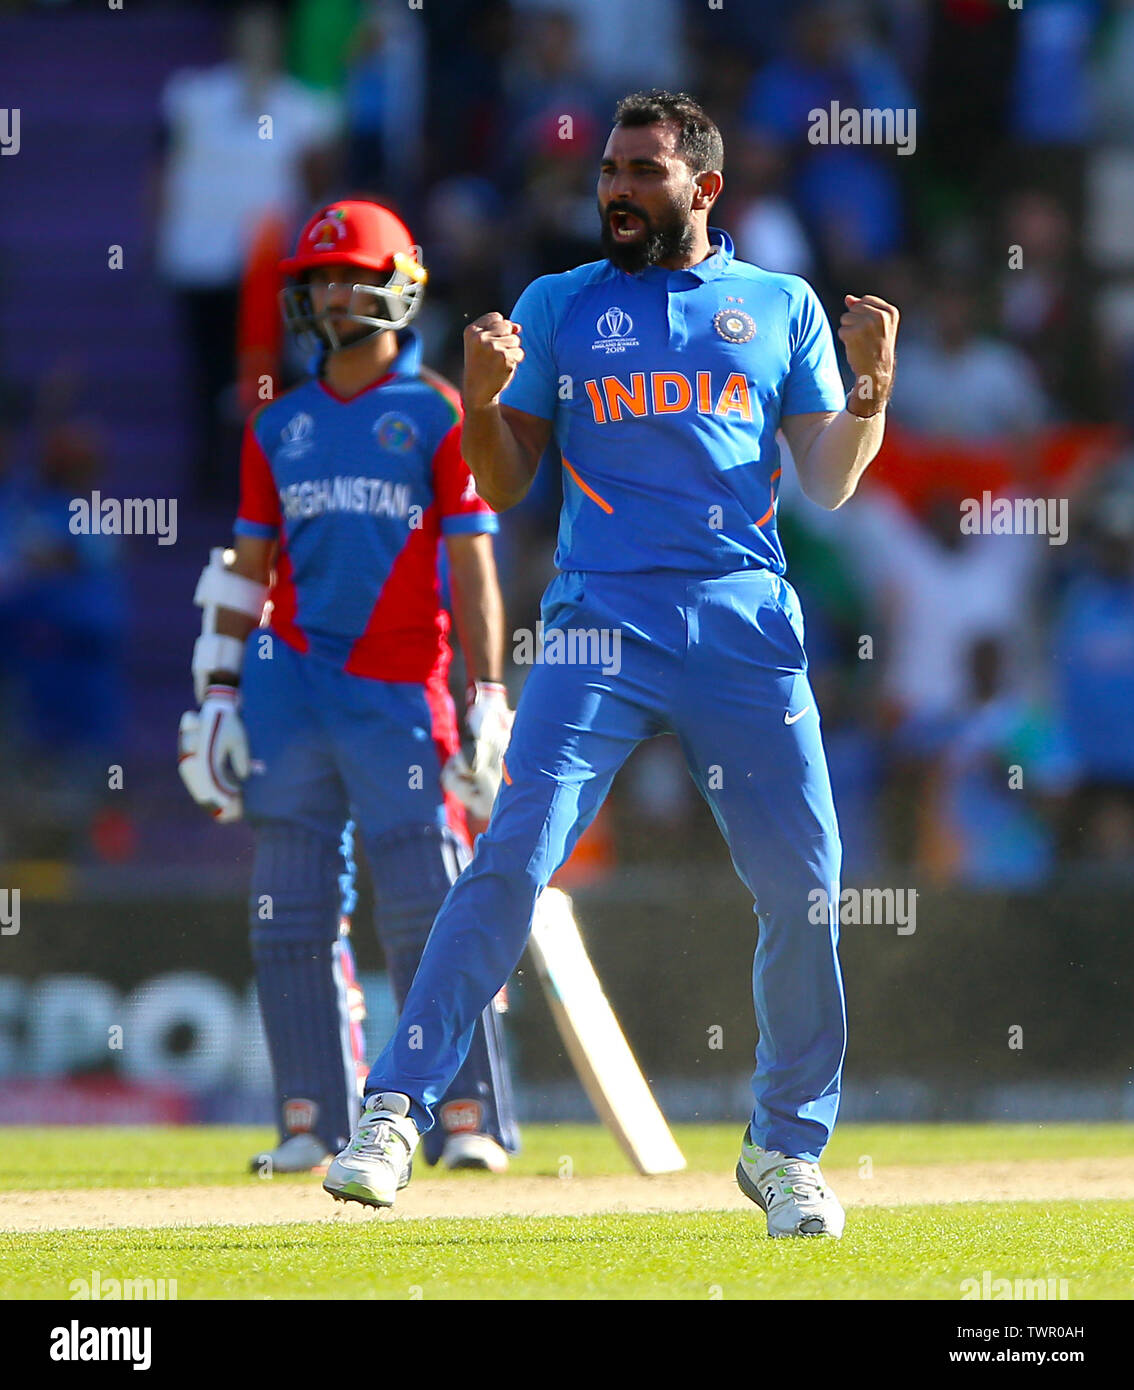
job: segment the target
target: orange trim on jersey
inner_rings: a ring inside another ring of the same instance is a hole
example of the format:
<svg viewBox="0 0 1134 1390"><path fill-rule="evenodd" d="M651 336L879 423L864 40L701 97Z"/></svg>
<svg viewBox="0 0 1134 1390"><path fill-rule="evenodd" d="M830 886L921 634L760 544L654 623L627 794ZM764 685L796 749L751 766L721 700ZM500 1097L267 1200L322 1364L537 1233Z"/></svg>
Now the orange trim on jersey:
<svg viewBox="0 0 1134 1390"><path fill-rule="evenodd" d="M769 507L765 514L755 523L758 528L765 524L773 515L775 508L775 482L782 474L782 468L777 468L773 473L770 480L771 486L771 502Z"/></svg>
<svg viewBox="0 0 1134 1390"><path fill-rule="evenodd" d="M562 461L563 465L579 488L607 514L613 514L614 508L583 480L567 459L563 456Z"/></svg>
<svg viewBox="0 0 1134 1390"><path fill-rule="evenodd" d="M510 787L512 784L512 779L508 772L506 765L506 761L502 759L501 770L504 783Z"/></svg>

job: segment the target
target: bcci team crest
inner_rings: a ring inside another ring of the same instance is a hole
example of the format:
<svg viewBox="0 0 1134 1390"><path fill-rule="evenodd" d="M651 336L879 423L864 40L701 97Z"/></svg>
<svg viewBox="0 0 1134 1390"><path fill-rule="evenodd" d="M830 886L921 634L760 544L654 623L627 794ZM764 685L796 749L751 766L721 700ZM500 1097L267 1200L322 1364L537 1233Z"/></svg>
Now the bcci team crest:
<svg viewBox="0 0 1134 1390"><path fill-rule="evenodd" d="M373 427L373 434L380 447L395 453L404 454L413 447L417 440L418 434L417 429L412 420L398 412L387 412L376 420Z"/></svg>
<svg viewBox="0 0 1134 1390"><path fill-rule="evenodd" d="M756 324L752 317L743 311L732 308L719 310L713 320L713 325L718 334L727 342L741 344L749 342L756 335Z"/></svg>

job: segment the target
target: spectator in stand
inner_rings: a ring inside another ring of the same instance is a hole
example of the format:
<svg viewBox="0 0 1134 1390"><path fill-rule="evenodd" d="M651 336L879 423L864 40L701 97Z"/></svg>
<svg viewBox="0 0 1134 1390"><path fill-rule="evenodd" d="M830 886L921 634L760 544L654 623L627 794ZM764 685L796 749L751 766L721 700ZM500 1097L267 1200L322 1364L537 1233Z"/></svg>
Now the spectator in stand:
<svg viewBox="0 0 1134 1390"><path fill-rule="evenodd" d="M23 498L21 482L13 466L12 438L5 402L7 383L0 378L0 747L11 750L16 744L14 717L9 708L17 675L17 639L24 566L18 543L19 529ZM0 863L6 856L2 817L0 817Z"/></svg>
<svg viewBox="0 0 1134 1390"><path fill-rule="evenodd" d="M1061 414L1092 415L1095 391L1092 354L1094 340L1089 289L1074 259L1074 235L1067 210L1058 198L1038 187L1017 191L1006 200L1003 217L1004 245L1019 249L1019 265L1000 272L1000 327L1006 339L1027 354L1049 399L1061 409Z"/></svg>
<svg viewBox="0 0 1134 1390"><path fill-rule="evenodd" d="M0 606L4 601L4 597L18 582L19 565L15 541L16 516L20 497L20 485L13 466L14 405L15 391L4 378L0 378ZM0 654L5 650L5 644L0 640Z"/></svg>
<svg viewBox="0 0 1134 1390"><path fill-rule="evenodd" d="M758 134L737 136L730 148L738 152L731 162L729 194L733 213L731 227L738 257L772 272L794 274L810 278L813 272L814 257L807 232L783 190L786 162L783 146Z"/></svg>
<svg viewBox="0 0 1134 1390"><path fill-rule="evenodd" d="M425 34L414 13L394 0L372 0L366 7L354 41L346 78L347 168L349 183L379 190L409 218L415 217L422 192L425 74Z"/></svg>
<svg viewBox="0 0 1134 1390"><path fill-rule="evenodd" d="M508 149L505 154L521 169L536 152L542 152L550 136L564 143L598 138L600 117L607 116L602 91L584 65L579 50L578 22L566 8L527 13L520 26L520 40L511 58L507 74L508 103L507 112ZM573 131L575 124L583 124L585 130ZM571 117L567 124L561 118Z"/></svg>
<svg viewBox="0 0 1134 1390"><path fill-rule="evenodd" d="M1002 636L977 638L966 656L971 687L967 704L949 735L930 779L930 795L926 798L920 859L937 881L984 889L1018 890L1039 887L1054 870L1056 841L1054 829L1062 799L1073 783L1074 767L1048 713L1008 682L1009 660L1006 640Z"/></svg>
<svg viewBox="0 0 1134 1390"><path fill-rule="evenodd" d="M346 77L346 70L360 25L366 22L367 0L287 0L280 8L286 20L286 64L288 71L308 88L342 95Z"/></svg>
<svg viewBox="0 0 1134 1390"><path fill-rule="evenodd" d="M980 331L978 313L984 297L970 275L952 274L939 278L930 302L930 318L923 331L915 331L904 352L900 375L896 377L891 412L895 421L918 433L973 441L1020 438L1040 428L1050 412L1036 370L1023 352Z"/></svg>
<svg viewBox="0 0 1134 1390"><path fill-rule="evenodd" d="M921 522L882 486L859 498L847 516L842 533L851 546L859 572L872 592L876 623L872 638L882 669L878 714L889 739L888 834L892 856L901 863L917 859L922 841L917 828L933 768L970 697L969 652L980 637L1007 640L1034 619L1034 591L1046 541L1037 535L964 535L960 528L960 495L943 488Z"/></svg>
<svg viewBox="0 0 1134 1390"><path fill-rule="evenodd" d="M928 13L929 28L919 86L919 164L925 163L926 189L939 209L969 208L982 217L990 199L1002 192L1004 173L1013 159L1005 140L1020 16L1000 0L942 0L923 7Z"/></svg>
<svg viewBox="0 0 1134 1390"><path fill-rule="evenodd" d="M915 104L896 62L859 23L859 11L844 0L807 0L793 14L790 51L758 72L747 98L742 122L750 132L779 144L794 161L793 193L798 210L818 243L827 280L839 284L869 264L888 258L902 249L903 219L895 150L891 147L809 142L812 110L827 111L836 100L841 108L907 110Z"/></svg>
<svg viewBox="0 0 1134 1390"><path fill-rule="evenodd" d="M1082 228L1084 245L1097 286L1092 305L1099 330L1088 365L1103 413L1120 413L1128 427L1134 423L1134 243L1129 231L1134 220L1134 0L1124 0L1113 7L1097 43L1091 93L1095 139L1087 152L1086 205Z"/></svg>
<svg viewBox="0 0 1134 1390"><path fill-rule="evenodd" d="M1128 146L1134 145L1134 82L1130 79L1134 73L1134 3L1130 0L1121 0L1114 8L1107 24L1101 33L1091 80L1090 104L1093 115L1095 132L1102 140Z"/></svg>
<svg viewBox="0 0 1134 1390"><path fill-rule="evenodd" d="M612 106L620 93L639 88L664 87L675 90L685 84L688 72L681 0L595 0L512 0L518 16L550 11L569 12L578 30L584 68L602 96L604 104Z"/></svg>
<svg viewBox="0 0 1134 1390"><path fill-rule="evenodd" d="M848 513L843 533L856 550L862 573L873 589L886 632L883 689L898 727L928 729L943 717L953 718L965 706L969 687L968 653L978 637L1007 635L1030 609L1044 538L1035 535L963 535L960 525L961 492L944 478L921 521L882 487L867 490ZM917 434L958 441L958 448L975 443L1025 449L1032 434L1043 422L1049 409L1033 367L1021 351L977 332L978 293L970 278L949 277L940 280L930 300L928 322L914 326L895 384L890 410L896 423Z"/></svg>
<svg viewBox="0 0 1134 1390"><path fill-rule="evenodd" d="M73 423L53 425L44 436L37 474L21 497L10 523L15 562L4 602L16 725L8 750L17 754L8 785L8 805L17 812L24 853L73 851L97 810L99 789L107 790L107 763L119 761L124 727L126 599L118 537L73 532L71 503L99 487L104 463L101 443L92 427Z"/></svg>
<svg viewBox="0 0 1134 1390"><path fill-rule="evenodd" d="M210 69L180 70L171 75L162 94L163 148L157 250L158 269L177 297L188 353L196 420L195 478L201 501L223 502L236 486L231 462L238 452L240 420L234 403L236 321L240 275L252 237L265 214L273 212L295 221L328 180L330 148L338 127L338 109L333 99L309 90L279 70L280 34L275 12L265 4L240 8L232 23L232 60Z"/></svg>
<svg viewBox="0 0 1134 1390"><path fill-rule="evenodd" d="M426 65L426 127L427 180L431 183L452 176L473 173L492 178L500 174L499 152L506 138L504 72L512 46L512 9L507 0L445 0L441 3L425 3L415 17L424 22L428 45Z"/></svg>
<svg viewBox="0 0 1134 1390"><path fill-rule="evenodd" d="M1041 3L1021 7L1018 19L1019 38L1015 54L1010 131L1016 140L1050 149L1055 146L1081 146L1087 138L1092 122L1089 62L1090 50L1104 0L1045 0Z"/></svg>
<svg viewBox="0 0 1134 1390"><path fill-rule="evenodd" d="M1055 620L1052 641L1059 710L1080 778L1069 819L1069 850L1080 859L1108 864L1128 864L1134 857L1134 547L1134 465L1130 461L1100 490L1091 511L1083 569L1066 588Z"/></svg>
<svg viewBox="0 0 1134 1390"><path fill-rule="evenodd" d="M462 332L466 324L485 312L484 305L505 299L499 246L506 235L505 205L492 182L472 175L443 180L432 188L426 203L422 244L430 247L429 292L417 322L425 344L425 354L449 380L460 381L463 370Z"/></svg>
<svg viewBox="0 0 1134 1390"><path fill-rule="evenodd" d="M573 139L560 140L555 117L549 117L528 156L524 184L524 204L519 214L525 235L509 270L509 279L560 273L587 255L594 259L593 227L595 220L594 162L602 143L596 126L585 113L577 113L573 118Z"/></svg>
<svg viewBox="0 0 1134 1390"><path fill-rule="evenodd" d="M1034 655L1017 634L1036 625L1036 597L1043 566L1050 558L1044 536L963 533L960 526L963 488L943 478L920 519L883 487L868 489L848 511L841 532L873 594L881 672L880 711L888 736L887 821L891 853L896 859L943 872L966 852L944 848L942 809L935 789L952 740L972 712L974 681L979 685L978 705L992 710L975 720L970 737L979 742L1002 716L999 700L1017 701ZM1050 411L1035 368L1021 350L982 334L977 326L982 294L972 278L954 271L939 278L920 315L911 312L911 329L890 408L895 422L915 434L957 442L958 460L972 445L1032 457L1031 441ZM982 641L996 647L996 661L973 675L973 655ZM958 765L948 774L958 785L969 785ZM1003 872L1010 873L1012 854L1005 839ZM991 862L979 870L986 878L996 872ZM956 758L968 757L969 744L961 743ZM1012 665L991 670L1008 653Z"/></svg>
<svg viewBox="0 0 1134 1390"><path fill-rule="evenodd" d="M600 91L583 66L578 50L578 27L573 17L561 9L525 15L521 40L509 74L508 139L506 158L512 171L507 183L523 187L523 201L516 211L521 227L509 266L509 289L514 295L531 279L542 274L553 274L594 257L595 172L608 117Z"/></svg>

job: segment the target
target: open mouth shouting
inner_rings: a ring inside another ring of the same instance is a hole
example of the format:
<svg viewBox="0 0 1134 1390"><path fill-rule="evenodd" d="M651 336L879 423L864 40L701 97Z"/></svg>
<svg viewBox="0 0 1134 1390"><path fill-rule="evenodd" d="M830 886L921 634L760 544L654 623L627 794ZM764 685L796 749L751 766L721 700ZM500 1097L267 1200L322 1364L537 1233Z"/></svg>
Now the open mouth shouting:
<svg viewBox="0 0 1134 1390"><path fill-rule="evenodd" d="M608 223L616 243L627 244L643 239L648 233L647 224L641 215L623 208L615 208L608 215Z"/></svg>

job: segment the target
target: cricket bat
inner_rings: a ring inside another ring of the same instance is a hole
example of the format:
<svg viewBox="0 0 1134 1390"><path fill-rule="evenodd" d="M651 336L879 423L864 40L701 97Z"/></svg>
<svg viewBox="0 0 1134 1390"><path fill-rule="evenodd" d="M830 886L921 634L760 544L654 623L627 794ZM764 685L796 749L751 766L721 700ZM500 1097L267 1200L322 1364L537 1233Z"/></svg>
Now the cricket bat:
<svg viewBox="0 0 1134 1390"><path fill-rule="evenodd" d="M687 1164L637 1064L588 957L576 923L571 898L558 889L547 888L537 901L529 944L534 963L564 1045L595 1110L641 1175L651 1175L682 1170Z"/></svg>

